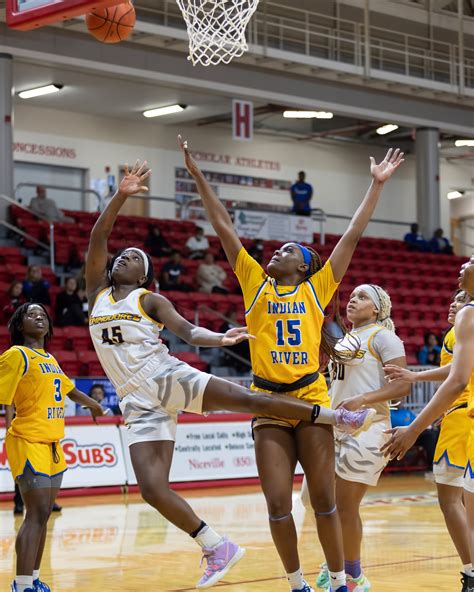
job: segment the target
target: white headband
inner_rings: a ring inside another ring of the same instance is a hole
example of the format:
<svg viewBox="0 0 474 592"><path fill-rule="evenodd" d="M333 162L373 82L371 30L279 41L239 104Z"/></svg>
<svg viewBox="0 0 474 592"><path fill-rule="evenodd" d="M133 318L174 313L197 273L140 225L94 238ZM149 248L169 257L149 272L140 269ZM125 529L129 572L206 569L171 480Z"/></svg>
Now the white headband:
<svg viewBox="0 0 474 592"><path fill-rule="evenodd" d="M381 306L381 302L380 297L377 291L372 285L366 284L362 284L357 287L356 290L361 290L367 293L367 294L373 302L378 312L380 312Z"/></svg>
<svg viewBox="0 0 474 592"><path fill-rule="evenodd" d="M142 258L144 266L144 269L145 275L148 275L149 267L149 263L148 258L144 251L139 248L135 247L130 247L124 250L126 251L133 250L139 253Z"/></svg>

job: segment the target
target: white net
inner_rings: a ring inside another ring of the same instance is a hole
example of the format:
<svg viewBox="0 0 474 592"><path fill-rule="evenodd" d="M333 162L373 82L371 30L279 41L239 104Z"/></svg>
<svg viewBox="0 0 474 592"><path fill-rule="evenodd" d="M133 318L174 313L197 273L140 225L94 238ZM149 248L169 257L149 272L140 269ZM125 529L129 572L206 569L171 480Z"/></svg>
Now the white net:
<svg viewBox="0 0 474 592"><path fill-rule="evenodd" d="M189 60L195 65L200 63L204 66L215 65L221 63L229 63L233 58L241 56L248 48L245 35L247 25L258 6L259 0L176 0L181 10L186 24L189 37Z"/></svg>

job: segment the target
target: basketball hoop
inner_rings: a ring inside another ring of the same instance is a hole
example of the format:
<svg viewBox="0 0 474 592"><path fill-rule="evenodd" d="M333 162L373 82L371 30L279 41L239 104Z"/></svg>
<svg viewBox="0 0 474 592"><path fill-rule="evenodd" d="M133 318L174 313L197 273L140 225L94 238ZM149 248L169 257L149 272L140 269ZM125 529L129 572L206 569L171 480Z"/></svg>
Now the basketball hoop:
<svg viewBox="0 0 474 592"><path fill-rule="evenodd" d="M257 8L259 0L176 0L185 20L189 37L189 54L188 58L194 65L199 64L206 66L222 63L227 64L235 57L239 57L248 50L245 34L246 27Z"/></svg>

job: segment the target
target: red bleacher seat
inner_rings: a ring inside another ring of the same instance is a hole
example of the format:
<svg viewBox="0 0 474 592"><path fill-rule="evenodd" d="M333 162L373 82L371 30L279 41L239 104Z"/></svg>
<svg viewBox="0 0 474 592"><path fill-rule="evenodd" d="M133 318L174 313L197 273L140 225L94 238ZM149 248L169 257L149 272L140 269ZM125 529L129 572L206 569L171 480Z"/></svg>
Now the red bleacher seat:
<svg viewBox="0 0 474 592"><path fill-rule="evenodd" d="M78 357L81 363L81 373L88 376L104 376L104 372L95 352L91 350L83 350L78 352Z"/></svg>
<svg viewBox="0 0 474 592"><path fill-rule="evenodd" d="M76 352L70 351L61 350L53 353L59 364L66 375L74 377L75 376L79 376L81 373L81 364L77 356Z"/></svg>
<svg viewBox="0 0 474 592"><path fill-rule="evenodd" d="M68 341L67 348L68 349L78 352L78 353L83 350L91 350L92 346L89 330L87 326L82 327L76 326L71 326L66 328L65 328L67 336Z"/></svg>

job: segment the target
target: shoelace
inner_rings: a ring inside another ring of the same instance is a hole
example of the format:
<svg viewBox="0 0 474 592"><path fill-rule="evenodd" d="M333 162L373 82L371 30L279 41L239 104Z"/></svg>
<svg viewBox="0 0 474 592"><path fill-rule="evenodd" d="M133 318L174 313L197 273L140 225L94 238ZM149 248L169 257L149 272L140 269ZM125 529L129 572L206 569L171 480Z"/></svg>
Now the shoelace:
<svg viewBox="0 0 474 592"><path fill-rule="evenodd" d="M465 585L468 584L467 580L469 576L462 574L461 580L460 580L463 586L463 591ZM465 592L474 592L474 587L467 585Z"/></svg>
<svg viewBox="0 0 474 592"><path fill-rule="evenodd" d="M224 563L224 559L218 559L214 557L215 551L212 549L208 550L204 550L202 558L201 557L200 567L202 567L203 562L206 558L207 565L204 571L207 573L211 572L211 573L215 572L219 570L221 565Z"/></svg>

